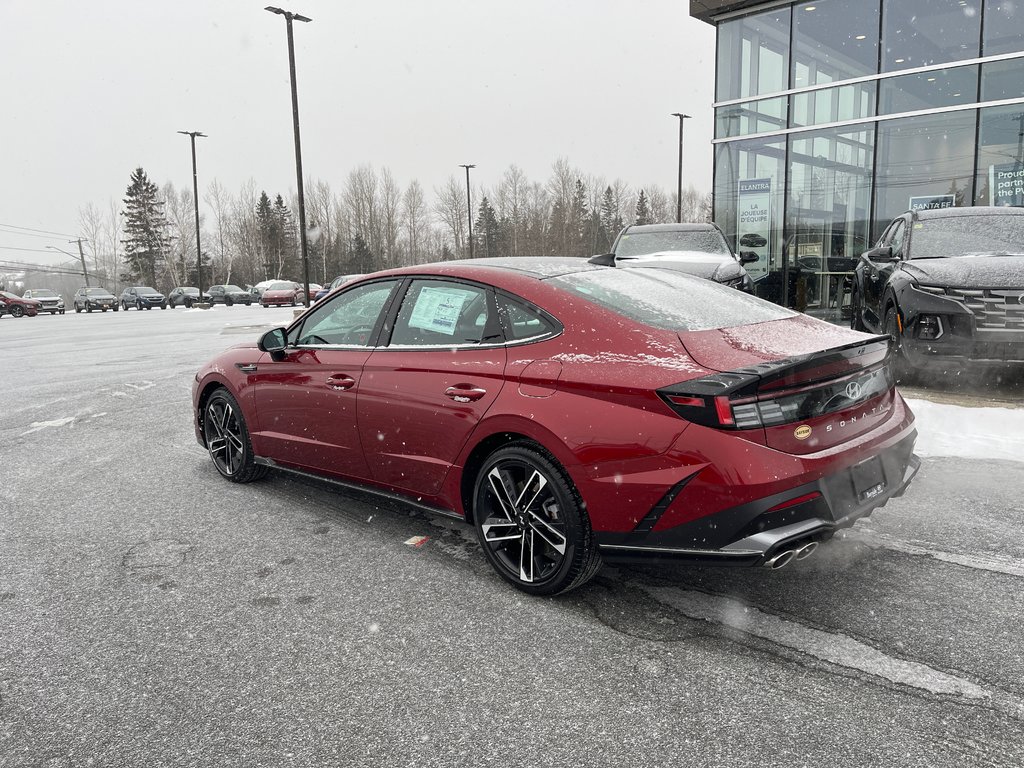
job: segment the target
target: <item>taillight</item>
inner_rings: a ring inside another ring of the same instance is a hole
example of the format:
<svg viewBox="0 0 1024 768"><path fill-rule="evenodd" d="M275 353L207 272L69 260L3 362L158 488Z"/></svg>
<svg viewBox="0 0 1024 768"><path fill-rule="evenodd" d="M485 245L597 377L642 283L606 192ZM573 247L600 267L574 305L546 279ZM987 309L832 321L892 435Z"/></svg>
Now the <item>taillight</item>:
<svg viewBox="0 0 1024 768"><path fill-rule="evenodd" d="M884 363L855 374L780 391L758 392L760 380L757 375L737 372L712 375L658 390L659 396L681 417L694 423L721 429L756 429L807 420L869 401L888 392L894 385L890 366Z"/></svg>

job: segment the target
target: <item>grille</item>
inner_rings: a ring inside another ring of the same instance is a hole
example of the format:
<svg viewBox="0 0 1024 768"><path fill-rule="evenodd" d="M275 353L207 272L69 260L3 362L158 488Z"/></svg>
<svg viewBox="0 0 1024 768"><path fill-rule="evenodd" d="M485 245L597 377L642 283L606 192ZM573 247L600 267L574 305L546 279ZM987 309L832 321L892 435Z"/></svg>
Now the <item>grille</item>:
<svg viewBox="0 0 1024 768"><path fill-rule="evenodd" d="M946 288L946 295L964 304L972 313L976 319L978 328L993 329L1024 330L1024 289L976 289Z"/></svg>

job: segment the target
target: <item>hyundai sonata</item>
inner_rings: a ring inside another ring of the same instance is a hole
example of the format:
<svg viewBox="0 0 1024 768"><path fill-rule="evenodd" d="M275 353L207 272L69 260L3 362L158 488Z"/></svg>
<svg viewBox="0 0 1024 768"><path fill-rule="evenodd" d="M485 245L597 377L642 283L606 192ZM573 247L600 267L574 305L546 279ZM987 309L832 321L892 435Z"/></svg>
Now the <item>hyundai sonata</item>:
<svg viewBox="0 0 1024 768"><path fill-rule="evenodd" d="M643 558L776 567L811 554L820 542L904 492L917 470L914 418L895 388L889 365L889 339L832 326L710 281L667 270L599 267L578 259L517 259L448 262L371 274L330 295L289 325L220 354L196 374L193 390L196 437L222 476L237 483L257 480L273 467L369 489L474 524L485 556L501 577L531 594L556 594L586 583L604 562Z"/></svg>

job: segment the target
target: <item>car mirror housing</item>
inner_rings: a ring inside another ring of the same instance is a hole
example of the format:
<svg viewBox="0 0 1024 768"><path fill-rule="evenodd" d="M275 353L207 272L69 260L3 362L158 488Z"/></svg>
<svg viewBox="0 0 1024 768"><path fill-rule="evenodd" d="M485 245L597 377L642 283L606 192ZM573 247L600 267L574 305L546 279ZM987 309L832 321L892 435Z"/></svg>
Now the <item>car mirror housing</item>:
<svg viewBox="0 0 1024 768"><path fill-rule="evenodd" d="M883 262L890 262L898 259L899 258L894 256L891 246L881 246L868 251L865 255L870 261Z"/></svg>
<svg viewBox="0 0 1024 768"><path fill-rule="evenodd" d="M273 359L278 360L283 357L283 353L287 345L286 332L284 328L275 328L263 334L259 340L258 344L258 348L262 351L270 353Z"/></svg>
<svg viewBox="0 0 1024 768"><path fill-rule="evenodd" d="M746 264L755 262L760 259L760 255L753 251L741 251L739 255L739 259L741 264Z"/></svg>

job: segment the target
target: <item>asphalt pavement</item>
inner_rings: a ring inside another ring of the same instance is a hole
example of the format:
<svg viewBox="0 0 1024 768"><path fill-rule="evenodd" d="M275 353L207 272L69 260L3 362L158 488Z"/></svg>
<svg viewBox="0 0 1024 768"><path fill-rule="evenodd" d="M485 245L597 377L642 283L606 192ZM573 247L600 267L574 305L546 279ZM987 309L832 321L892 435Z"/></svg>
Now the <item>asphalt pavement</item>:
<svg viewBox="0 0 1024 768"><path fill-rule="evenodd" d="M1024 765L1024 658L1019 591L1024 577L1024 463L928 457L909 492L801 562L780 571L653 566L605 569L589 586L558 599L531 599L508 586L487 566L470 528L370 496L279 473L241 487L223 481L193 437L189 388L196 369L213 354L292 318L289 309L235 308L0 318L0 766L710 766L1008 766Z"/></svg>

